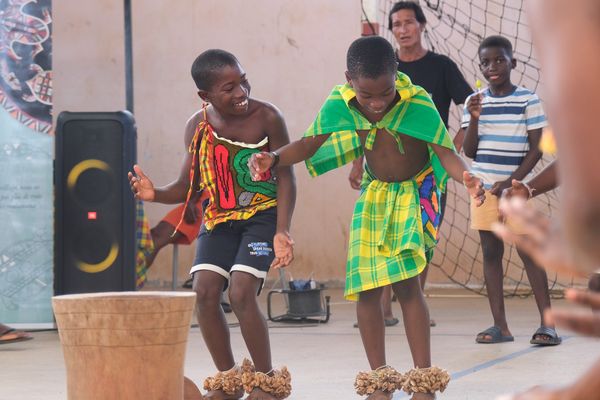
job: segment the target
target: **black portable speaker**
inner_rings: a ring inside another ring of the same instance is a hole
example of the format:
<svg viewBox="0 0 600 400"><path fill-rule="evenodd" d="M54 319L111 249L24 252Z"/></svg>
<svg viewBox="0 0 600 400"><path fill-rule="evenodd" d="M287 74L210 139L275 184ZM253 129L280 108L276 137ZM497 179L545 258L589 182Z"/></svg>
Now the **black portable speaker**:
<svg viewBox="0 0 600 400"><path fill-rule="evenodd" d="M54 175L55 183L55 294L135 290L136 214L136 204L128 185L127 172L131 171L136 160L136 129L133 115L126 111L113 112L61 112L57 120Z"/></svg>

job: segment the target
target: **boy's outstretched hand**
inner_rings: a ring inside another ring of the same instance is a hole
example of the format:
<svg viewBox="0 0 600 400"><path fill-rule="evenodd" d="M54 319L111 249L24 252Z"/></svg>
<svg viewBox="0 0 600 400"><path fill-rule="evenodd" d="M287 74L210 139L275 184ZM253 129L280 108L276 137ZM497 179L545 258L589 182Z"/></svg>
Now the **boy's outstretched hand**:
<svg viewBox="0 0 600 400"><path fill-rule="evenodd" d="M508 243L513 243L521 250L529 255L537 265L547 270L565 274L573 274L583 277L588 276L584 271L578 270L570 258L569 253L565 247L560 228L556 223L551 222L547 216L527 205L525 199L517 197L509 199L502 197L499 203L499 209L502 215L511 221L510 225L496 223L491 227L494 233ZM512 230L512 226L520 227L518 234Z"/></svg>
<svg viewBox="0 0 600 400"><path fill-rule="evenodd" d="M502 197L509 199L513 197L519 197L528 200L531 196L529 188L521 181L512 178L511 186L503 190Z"/></svg>
<svg viewBox="0 0 600 400"><path fill-rule="evenodd" d="M153 184L147 176L143 172L140 166L136 164L133 168L135 173L135 176L132 172L128 172L128 178L130 183L131 189L134 194L136 198L146 201L154 201L155 193Z"/></svg>
<svg viewBox="0 0 600 400"><path fill-rule="evenodd" d="M469 194L476 202L476 206L481 206L485 199L485 192L483 188L483 184L481 180L469 172L464 170L463 175L463 183Z"/></svg>
<svg viewBox="0 0 600 400"><path fill-rule="evenodd" d="M274 157L272 153L266 152L261 152L253 154L248 161L248 165L252 179L255 181L261 180L261 175L268 171L272 166L274 161Z"/></svg>
<svg viewBox="0 0 600 400"><path fill-rule="evenodd" d="M274 237L273 242L275 257L270 267L276 269L288 266L292 261L294 257L293 254L293 250L294 242L288 232L277 232Z"/></svg>

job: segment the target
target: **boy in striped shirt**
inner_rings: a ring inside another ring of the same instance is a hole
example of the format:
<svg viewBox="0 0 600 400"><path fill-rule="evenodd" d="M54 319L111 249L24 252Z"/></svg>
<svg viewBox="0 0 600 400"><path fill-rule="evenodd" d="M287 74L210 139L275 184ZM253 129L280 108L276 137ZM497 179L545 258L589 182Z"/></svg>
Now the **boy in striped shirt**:
<svg viewBox="0 0 600 400"><path fill-rule="evenodd" d="M481 71L488 83L488 87L470 96L467 100L461 126L465 131L464 149L465 155L473 159L472 170L483 182L486 193L486 202L480 207L471 207L471 227L479 231L483 255L484 275L494 325L478 334L476 338L477 343L501 343L515 340L508 327L505 313L503 293L503 270L502 263L504 248L503 242L491 232L491 225L500 220L498 200L503 190L509 188L513 179L522 180L534 167L542 155L538 147L542 129L547 123L538 95L525 88L513 84L510 77L511 71L516 65L510 41L501 36L490 36L482 41L478 50ZM541 345L558 345L561 341L554 328L543 322L543 311L551 307L546 272L535 265L531 259L523 253L519 252L531 284L540 315L541 325L532 336L531 343Z"/></svg>

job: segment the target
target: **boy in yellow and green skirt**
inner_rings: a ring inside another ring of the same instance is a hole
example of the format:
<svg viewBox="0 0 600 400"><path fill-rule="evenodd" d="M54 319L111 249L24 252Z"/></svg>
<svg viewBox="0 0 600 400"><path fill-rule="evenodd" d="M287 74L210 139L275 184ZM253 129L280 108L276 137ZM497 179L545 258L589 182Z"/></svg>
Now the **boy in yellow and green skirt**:
<svg viewBox="0 0 600 400"><path fill-rule="evenodd" d="M357 315L360 332L372 371L359 374L355 384L358 393L371 400L391 399L394 391L400 388L414 394L413 399L433 399L435 391L444 390L450 378L446 371L431 366L429 314L418 279L426 264L426 238L421 209L419 188L427 179L432 191L444 190L448 175L465 184L471 196L481 203L483 192L479 180L470 175L464 162L457 153L433 103L425 90L412 84L407 76L397 72L397 63L392 46L382 37L364 37L353 42L347 53L346 84L335 87L302 139L282 147L275 152L254 154L249 162L251 173L256 177L276 165L290 165L305 160L311 175L316 176L341 166L364 154L371 179L363 181L363 190L356 204L351 225L345 295L348 299L357 300ZM383 288L390 284L401 303L407 336L415 368L406 374L401 374L385 364L384 321L380 300Z"/></svg>

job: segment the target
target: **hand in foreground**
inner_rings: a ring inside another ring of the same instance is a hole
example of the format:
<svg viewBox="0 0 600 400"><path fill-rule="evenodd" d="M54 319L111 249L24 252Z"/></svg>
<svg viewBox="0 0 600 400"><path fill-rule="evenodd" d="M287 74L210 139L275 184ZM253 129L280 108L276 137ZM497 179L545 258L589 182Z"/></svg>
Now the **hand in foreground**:
<svg viewBox="0 0 600 400"><path fill-rule="evenodd" d="M561 327L586 336L596 337L600 337L600 313L591 311L589 308L597 310L600 306L600 293L573 289L569 289L565 291L565 297L568 301L585 307L587 309L554 309L550 310L545 313L545 321L548 323L553 323Z"/></svg>
<svg viewBox="0 0 600 400"><path fill-rule="evenodd" d="M551 222L547 216L527 205L523 198L513 197L512 199L500 198L499 208L502 215L511 221L511 226L496 222L492 227L493 232L506 242L515 244L518 248L528 254L537 265L547 270L568 275L573 274L583 277L587 277L587 273L578 269L573 262L565 245L560 228L555 221ZM520 227L518 235L510 226Z"/></svg>
<svg viewBox="0 0 600 400"><path fill-rule="evenodd" d="M362 177L364 172L364 169L362 163L362 158L360 163L356 162L352 162L352 167L350 173L348 177L350 184L351 187L356 190L360 190L361 188Z"/></svg>
<svg viewBox="0 0 600 400"><path fill-rule="evenodd" d="M294 241L291 237L288 232L277 232L274 237L273 242L275 257L270 267L276 269L288 266L292 261L294 257L293 252Z"/></svg>
<svg viewBox="0 0 600 400"><path fill-rule="evenodd" d="M252 179L255 181L261 180L261 175L268 171L272 166L274 161L274 157L271 153L267 152L253 153L248 161L248 165Z"/></svg>
<svg viewBox="0 0 600 400"><path fill-rule="evenodd" d="M569 400L573 398L567 394L567 392L563 389L552 389L536 386L522 393L513 395L507 395L501 396L496 398L496 400Z"/></svg>
<svg viewBox="0 0 600 400"><path fill-rule="evenodd" d="M143 172L140 166L136 164L133 168L134 169L135 175L131 172L128 172L128 178L130 183L131 189L135 196L137 198L144 201L154 201L155 193L153 184L147 176Z"/></svg>
<svg viewBox="0 0 600 400"><path fill-rule="evenodd" d="M483 184L481 180L472 174L467 171L463 171L463 183L469 194L476 202L476 206L481 206L485 199L485 192L483 188Z"/></svg>
<svg viewBox="0 0 600 400"><path fill-rule="evenodd" d="M511 181L512 180L508 179L504 181L495 182L492 186L490 190L490 193L495 196L500 197L505 189L507 189L511 187Z"/></svg>
<svg viewBox="0 0 600 400"><path fill-rule="evenodd" d="M513 197L519 197L527 200L531 198L531 194L528 187L521 181L514 179L511 182L511 186L507 188L502 191L502 197L509 199Z"/></svg>

